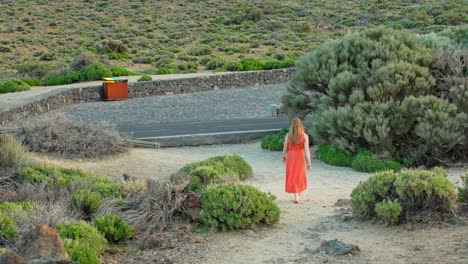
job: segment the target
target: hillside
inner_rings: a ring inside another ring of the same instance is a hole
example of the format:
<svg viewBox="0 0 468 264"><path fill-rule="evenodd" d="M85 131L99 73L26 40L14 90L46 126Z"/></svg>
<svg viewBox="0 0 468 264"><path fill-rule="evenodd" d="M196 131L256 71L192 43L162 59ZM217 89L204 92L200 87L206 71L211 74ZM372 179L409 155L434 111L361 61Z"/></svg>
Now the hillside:
<svg viewBox="0 0 468 264"><path fill-rule="evenodd" d="M39 78L49 74L59 74L67 69L71 60L85 51L95 55L108 65L119 65L134 71L153 73L162 68L158 73L181 72L193 72L217 68L228 62L244 57L284 60L293 60L324 41L372 26L383 25L394 28L405 28L420 32L439 31L449 27L468 23L468 2L461 0L438 0L390 1L378 0L356 1L331 0L251 1L245 0L223 1L216 0L198 1L194 0L150 1L110 0L89 1L3 0L0 4L2 15L0 19L0 77L15 76L18 70L22 75Z"/></svg>

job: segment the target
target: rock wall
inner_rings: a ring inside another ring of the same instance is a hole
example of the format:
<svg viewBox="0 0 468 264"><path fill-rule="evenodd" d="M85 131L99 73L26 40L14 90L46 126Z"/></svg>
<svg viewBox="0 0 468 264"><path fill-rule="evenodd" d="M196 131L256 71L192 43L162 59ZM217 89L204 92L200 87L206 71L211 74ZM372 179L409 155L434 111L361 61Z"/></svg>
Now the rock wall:
<svg viewBox="0 0 468 264"><path fill-rule="evenodd" d="M287 83L295 69L293 68L273 70L246 72L229 73L207 76L150 81L146 82L129 83L129 98L135 98L149 96L157 96L225 89L232 89L273 84ZM35 101L16 108L10 109L4 112L0 113L0 125L7 125L12 122L64 107L72 104L101 101L102 99L102 86L93 86L84 88L69 88L47 94L39 98Z"/></svg>

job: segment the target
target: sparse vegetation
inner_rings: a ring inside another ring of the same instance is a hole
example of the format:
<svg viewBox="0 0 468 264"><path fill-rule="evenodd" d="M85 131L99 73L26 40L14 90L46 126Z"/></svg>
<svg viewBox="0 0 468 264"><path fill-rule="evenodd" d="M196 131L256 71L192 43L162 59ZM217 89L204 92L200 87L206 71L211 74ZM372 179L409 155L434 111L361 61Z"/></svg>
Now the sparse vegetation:
<svg viewBox="0 0 468 264"><path fill-rule="evenodd" d="M138 82L151 81L152 81L152 77L148 75L145 75L141 76L138 80Z"/></svg>
<svg viewBox="0 0 468 264"><path fill-rule="evenodd" d="M407 29L422 33L440 32L447 28L468 23L468 6L464 0L436 1L419 1L408 4L392 1L347 1L346 6L339 1L300 0L292 2L276 0L265 3L255 3L244 0L231 1L223 4L223 8L215 8L217 2L213 0L205 1L205 8L199 8L200 3L196 1L179 0L169 3L160 3L156 1L148 1L140 5L123 1L113 4L104 1L98 3L90 1L61 3L52 1L47 4L12 1L4 3L5 13L0 24L3 37L0 46L0 69L17 70L21 76L41 79L45 76L65 75L52 73L69 65L71 71L79 71L97 62L126 67L133 63L155 65L160 57L171 57L176 67L156 65L159 75L174 72L193 72L194 68L185 69L183 62L192 61L198 68L204 64L201 59L207 56L223 57L226 62L207 69L219 69L229 62L237 62L242 58L254 58L262 61L264 69L286 67L280 63L294 60L326 40L337 39L349 32L357 32L380 24L395 29ZM457 31L449 29L451 37L462 40L464 35ZM230 70L239 70L237 63L231 63ZM22 19L26 7L28 11L27 19ZM42 39L39 46L34 39ZM250 69L258 67L249 63Z"/></svg>

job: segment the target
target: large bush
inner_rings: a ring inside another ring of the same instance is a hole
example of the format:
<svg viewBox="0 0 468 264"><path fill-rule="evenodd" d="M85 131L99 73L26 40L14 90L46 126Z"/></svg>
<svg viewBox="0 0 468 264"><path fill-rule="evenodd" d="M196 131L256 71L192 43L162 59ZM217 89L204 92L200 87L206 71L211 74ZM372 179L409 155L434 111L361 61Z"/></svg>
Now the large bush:
<svg viewBox="0 0 468 264"><path fill-rule="evenodd" d="M55 118L47 118L23 123L18 131L18 135L24 139L24 144L32 151L48 153L57 153L68 157L77 158L90 158L121 153L127 151L127 145L123 137L111 128L99 125L95 126L76 121L69 120L62 116Z"/></svg>
<svg viewBox="0 0 468 264"><path fill-rule="evenodd" d="M316 152L317 157L326 163L334 166L338 166L351 167L353 160L353 156L348 154L345 152L339 149L334 148L334 146L330 144L320 144L317 149Z"/></svg>
<svg viewBox="0 0 468 264"><path fill-rule="evenodd" d="M171 177L172 181L177 183L180 181L189 181L191 190L195 190L203 188L211 184L221 183L244 180L252 176L253 172L251 166L240 156L236 154L231 155L217 156L202 161L190 163L181 168L178 172Z"/></svg>
<svg viewBox="0 0 468 264"><path fill-rule="evenodd" d="M278 207L274 202L275 197L270 194L264 193L252 186L237 184L223 184L206 189L202 194L202 219L206 225L219 228L223 231L249 227L250 225L259 223L271 225L279 222L280 211Z"/></svg>
<svg viewBox="0 0 468 264"><path fill-rule="evenodd" d="M354 216L363 219L369 219L377 217L390 223L400 223L423 219L427 215L441 214L449 212L456 200L456 193L453 184L447 179L447 175L441 168L434 171L405 171L398 173L391 171L387 171L379 173L360 183L351 193L351 204Z"/></svg>
<svg viewBox="0 0 468 264"><path fill-rule="evenodd" d="M0 94L5 93L17 92L29 90L30 86L25 82L21 80L12 78L9 78L5 79L0 79Z"/></svg>
<svg viewBox="0 0 468 264"><path fill-rule="evenodd" d="M61 237L64 241L64 245L67 252L73 261L77 261L80 263L99 264L100 262L98 256L105 251L107 243L106 239L100 234L96 228L82 221L65 224L57 225Z"/></svg>
<svg viewBox="0 0 468 264"><path fill-rule="evenodd" d="M368 151L360 151L353 160L351 166L354 170L362 172L375 172L388 170L399 171L402 167L400 163L396 161L387 159L374 159L372 153Z"/></svg>
<svg viewBox="0 0 468 264"><path fill-rule="evenodd" d="M410 157L418 164L430 165L441 162L459 159L468 155L467 141L468 117L466 111L468 103L467 84L450 86L450 92L446 94L437 93L439 83L431 74L434 50L425 46L417 36L405 31L396 31L380 28L369 30L363 33L345 37L339 41L326 42L296 63L296 72L288 89L288 94L282 98L289 114L308 118L306 124L313 133L315 139L324 142L334 142L340 149L349 153L356 153L362 146L376 152L390 150L394 157ZM455 74L467 76L466 63L459 72L446 71L446 77Z"/></svg>

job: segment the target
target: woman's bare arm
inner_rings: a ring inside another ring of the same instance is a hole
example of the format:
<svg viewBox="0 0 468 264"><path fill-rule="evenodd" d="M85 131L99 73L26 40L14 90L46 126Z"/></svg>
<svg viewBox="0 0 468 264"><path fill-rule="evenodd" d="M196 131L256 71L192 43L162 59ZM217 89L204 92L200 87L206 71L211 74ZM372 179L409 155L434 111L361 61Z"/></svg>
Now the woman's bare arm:
<svg viewBox="0 0 468 264"><path fill-rule="evenodd" d="M311 166L310 150L309 145L309 139L308 135L305 135L304 149L305 151L307 166L309 170Z"/></svg>
<svg viewBox="0 0 468 264"><path fill-rule="evenodd" d="M283 152L283 161L287 160L286 159L286 157L288 150L288 136L286 135L284 143Z"/></svg>

